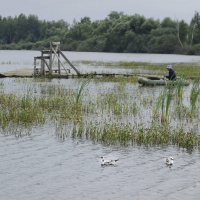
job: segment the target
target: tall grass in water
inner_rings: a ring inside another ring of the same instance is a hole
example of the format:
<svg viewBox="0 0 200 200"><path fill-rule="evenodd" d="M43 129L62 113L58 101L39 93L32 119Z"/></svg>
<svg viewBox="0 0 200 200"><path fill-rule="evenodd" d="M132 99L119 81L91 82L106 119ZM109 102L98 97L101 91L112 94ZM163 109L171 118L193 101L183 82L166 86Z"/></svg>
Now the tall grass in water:
<svg viewBox="0 0 200 200"><path fill-rule="evenodd" d="M156 108L156 114L161 108L161 116L160 120L162 124L168 124L169 120L169 111L172 98L173 90L174 90L173 86L170 85L166 87L165 88L162 92L157 101Z"/></svg>
<svg viewBox="0 0 200 200"><path fill-rule="evenodd" d="M166 122L169 120L169 115L172 102L172 92L175 91L171 88L165 88L159 99L160 104L158 108L161 113L161 117L163 125L159 126L154 125L146 125L142 120L144 116L138 111L139 106L143 104L145 109L149 104L150 108L154 102L148 98L148 101L137 104L138 100L136 98L136 102L132 102L132 96L129 97L128 94L124 93L125 90L123 85L117 85L111 93L101 94L96 95L101 99L91 99L92 104L84 99L85 95L84 89L87 84L85 84L76 91L70 89L69 91L62 87L52 86L48 86L43 87L44 94L38 95L34 95L29 93L22 96L16 95L11 95L0 93L0 130L9 127L21 127L24 125L28 127L33 127L36 125L42 125L47 122L53 122L57 124L56 129L56 133L60 132L64 134L57 134L60 139L65 139L69 133L74 138L79 137L77 138L89 139L93 141L101 142L107 144L116 144L114 143L125 145L129 144L150 145L164 145L173 144L187 148L192 148L200 145L200 137L192 133L177 129L174 131L170 128ZM134 120L129 124L127 120L129 116ZM135 121L138 117L141 122L139 124ZM98 110L98 112L94 114L94 110ZM80 94L80 98L76 96ZM76 101L77 97L80 100ZM97 114L100 116L97 118Z"/></svg>
<svg viewBox="0 0 200 200"><path fill-rule="evenodd" d="M1 89L4 85L4 82L2 81L0 81L0 87Z"/></svg>
<svg viewBox="0 0 200 200"><path fill-rule="evenodd" d="M191 113L194 114L196 108L196 104L198 99L198 97L200 93L200 80L198 79L199 80L195 80L193 83L193 84L190 95L190 101L191 109Z"/></svg>
<svg viewBox="0 0 200 200"><path fill-rule="evenodd" d="M184 84L184 79L182 78L179 79L178 78L174 85L175 87L175 91L176 99L178 106L181 106L182 105L183 91L184 86L183 82Z"/></svg>
<svg viewBox="0 0 200 200"><path fill-rule="evenodd" d="M178 79L173 83L173 84L175 88L175 96L174 94L176 101L176 112L179 118L180 120L181 118L181 117L184 111L182 110L184 110L183 101L184 86L184 82L187 81L182 77Z"/></svg>
<svg viewBox="0 0 200 200"><path fill-rule="evenodd" d="M200 147L200 136L189 132L185 132L181 129L177 131L172 130L167 126L158 126L154 124L149 128L145 128L141 127L136 129L132 124L128 124L118 123L112 122L114 123L104 123L86 124L80 123L75 125L71 133L73 138L82 138L89 139L95 142L99 142L108 145L113 145L117 144L124 145L135 145L133 144L140 145L150 146L157 145L172 145L170 144L176 145L180 147L192 150L192 149Z"/></svg>
<svg viewBox="0 0 200 200"><path fill-rule="evenodd" d="M76 97L75 100L77 106L80 102L82 95L83 92L85 88L89 83L91 79L92 78L87 78L89 79L84 79L81 84L78 90L77 91Z"/></svg>
<svg viewBox="0 0 200 200"><path fill-rule="evenodd" d="M0 96L0 127L4 129L14 124L17 125L22 125L27 126L33 124L39 123L43 123L45 122L45 118L44 113L40 106L39 107L38 101L30 96L26 96L26 95L21 98L15 95L11 94L7 94L1 93Z"/></svg>

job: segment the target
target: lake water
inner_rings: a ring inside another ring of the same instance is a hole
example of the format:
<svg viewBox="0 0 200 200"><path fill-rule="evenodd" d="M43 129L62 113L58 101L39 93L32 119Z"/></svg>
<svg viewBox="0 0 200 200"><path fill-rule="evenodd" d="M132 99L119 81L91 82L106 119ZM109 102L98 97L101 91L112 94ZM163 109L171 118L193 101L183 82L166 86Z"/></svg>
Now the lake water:
<svg viewBox="0 0 200 200"><path fill-rule="evenodd" d="M91 65L86 65L82 63L81 64L78 62L85 61L108 62L117 62L121 61L128 62L146 62L158 64L162 64L161 65L169 63L196 63L200 64L200 56L177 55L167 54L141 54L119 53L105 53L83 52L64 52L67 58L83 73L93 72L102 73L100 72L107 73L130 73L132 70L118 69L111 69L100 67L96 65L95 66ZM0 50L0 73L12 70L23 68L33 68L34 56L41 56L39 51L9 50Z"/></svg>
<svg viewBox="0 0 200 200"><path fill-rule="evenodd" d="M59 139L55 134L53 125L47 124L41 127L36 127L31 131L31 135L27 135L20 137L4 133L0 134L0 158L1 162L0 167L0 199L5 200L53 200L57 199L62 200L68 199L77 200L81 199L85 200L102 199L109 200L113 199L138 200L170 199L195 200L199 200L200 196L200 177L199 173L200 165L200 153L198 150L190 151L172 146L159 146L149 147L133 145L128 147L118 146L106 146L99 143L94 143L89 140L81 139L73 140L70 136L63 140ZM102 61L136 61L162 63L166 63L169 58L175 62L200 62L200 56L158 55L126 54L83 53L67 52L68 58L73 61L87 60ZM17 68L32 67L33 60L33 56L37 56L39 52L33 51L0 51L0 71ZM5 79L5 86L10 93L19 90L19 96L23 87L23 81L19 83L13 79ZM100 162L100 156L106 156L112 158L119 158L118 166L110 167L101 167ZM168 156L172 156L175 158L173 167L167 167L163 159Z"/></svg>

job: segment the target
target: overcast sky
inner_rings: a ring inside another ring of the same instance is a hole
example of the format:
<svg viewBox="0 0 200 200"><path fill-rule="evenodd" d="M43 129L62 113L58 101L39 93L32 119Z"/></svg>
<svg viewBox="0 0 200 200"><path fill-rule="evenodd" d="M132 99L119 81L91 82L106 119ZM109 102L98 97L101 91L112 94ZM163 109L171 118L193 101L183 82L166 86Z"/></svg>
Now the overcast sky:
<svg viewBox="0 0 200 200"><path fill-rule="evenodd" d="M22 13L27 15L32 14L38 15L39 19L53 20L57 20L62 19L67 22L72 23L75 18L78 21L83 17L87 16L91 18L91 20L104 19L111 11L115 11L124 12L124 14L132 15L137 14L145 16L147 18L151 17L155 19L161 19L161 20L165 17L170 17L171 19L178 20L182 19L189 23L195 12L195 11L200 12L200 0L0 0L0 15L4 17L9 16L14 16L18 15Z"/></svg>

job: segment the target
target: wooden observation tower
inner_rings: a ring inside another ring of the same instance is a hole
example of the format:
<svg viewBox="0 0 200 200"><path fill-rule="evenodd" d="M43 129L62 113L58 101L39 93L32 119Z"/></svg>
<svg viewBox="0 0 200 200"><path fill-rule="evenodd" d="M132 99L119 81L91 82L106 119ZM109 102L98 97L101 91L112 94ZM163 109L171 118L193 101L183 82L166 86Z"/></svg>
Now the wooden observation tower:
<svg viewBox="0 0 200 200"><path fill-rule="evenodd" d="M34 57L34 76L43 75L41 76L50 75L55 75L53 74L62 75L69 75L73 73L71 73L71 69L76 73L74 74L80 75L80 73L75 67L67 58L64 54L60 49L60 42L51 42L50 45L50 49L48 50L42 50L41 52L41 56ZM37 61L39 60L40 62L40 66L37 66ZM66 63L68 65L68 69L66 65ZM69 68L70 65L70 70Z"/></svg>

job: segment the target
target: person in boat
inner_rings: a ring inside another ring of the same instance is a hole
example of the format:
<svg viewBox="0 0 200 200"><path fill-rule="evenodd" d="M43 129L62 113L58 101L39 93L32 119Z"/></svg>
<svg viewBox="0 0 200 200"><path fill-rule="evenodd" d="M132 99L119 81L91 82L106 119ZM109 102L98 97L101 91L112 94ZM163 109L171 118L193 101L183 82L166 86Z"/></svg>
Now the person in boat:
<svg viewBox="0 0 200 200"><path fill-rule="evenodd" d="M167 65L166 69L168 70L169 74L166 76L165 77L169 80L176 80L176 74L172 66L173 65Z"/></svg>

